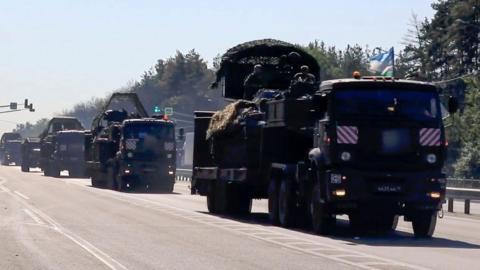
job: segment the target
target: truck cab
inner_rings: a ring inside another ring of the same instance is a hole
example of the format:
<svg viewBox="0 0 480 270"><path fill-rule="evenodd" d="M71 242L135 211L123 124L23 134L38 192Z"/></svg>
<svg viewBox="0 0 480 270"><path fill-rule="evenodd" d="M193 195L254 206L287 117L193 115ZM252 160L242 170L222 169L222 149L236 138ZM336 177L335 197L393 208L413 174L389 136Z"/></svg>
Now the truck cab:
<svg viewBox="0 0 480 270"><path fill-rule="evenodd" d="M173 122L167 120L150 118L144 119L132 119L126 120L122 123L119 141L120 147L115 159L115 176L117 183L117 188L121 190L143 186L152 191L165 192L172 192L175 180L176 149L175 136L175 128Z"/></svg>
<svg viewBox="0 0 480 270"><path fill-rule="evenodd" d="M61 171L68 171L70 177L85 177L85 132L80 130L65 130L57 133L53 142L54 146L54 151L51 157L50 164L48 167L50 171L48 173L54 176L59 176Z"/></svg>
<svg viewBox="0 0 480 270"><path fill-rule="evenodd" d="M440 101L439 91L434 85L424 82L369 77L365 78L324 81L314 98L315 122L313 149L309 152L309 159L314 169L313 180L319 183L319 198L311 198L322 202L320 206L330 214L348 214L352 225L360 227L393 227L399 215L403 215L407 221L412 221L415 234L425 236L432 236L435 225L437 211L440 210L445 196L446 176L441 172L446 156L447 143L442 118L446 112Z"/></svg>

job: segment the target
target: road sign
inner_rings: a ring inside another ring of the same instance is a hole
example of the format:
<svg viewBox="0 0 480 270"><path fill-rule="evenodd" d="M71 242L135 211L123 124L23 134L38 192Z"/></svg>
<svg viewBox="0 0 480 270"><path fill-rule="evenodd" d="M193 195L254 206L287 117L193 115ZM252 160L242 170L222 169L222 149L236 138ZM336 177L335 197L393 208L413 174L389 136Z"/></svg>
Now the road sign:
<svg viewBox="0 0 480 270"><path fill-rule="evenodd" d="M168 116L174 115L173 114L173 107L165 107L164 110L164 114Z"/></svg>

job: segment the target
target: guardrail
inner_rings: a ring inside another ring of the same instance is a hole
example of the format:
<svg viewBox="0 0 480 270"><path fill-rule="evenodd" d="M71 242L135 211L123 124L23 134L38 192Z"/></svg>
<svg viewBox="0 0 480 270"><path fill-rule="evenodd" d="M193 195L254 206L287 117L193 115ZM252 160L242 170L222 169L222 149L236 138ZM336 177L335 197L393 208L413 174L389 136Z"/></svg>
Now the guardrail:
<svg viewBox="0 0 480 270"><path fill-rule="evenodd" d="M177 169L176 172L176 181L191 181L192 175L192 170L190 169Z"/></svg>
<svg viewBox="0 0 480 270"><path fill-rule="evenodd" d="M464 214L470 214L470 204L472 200L480 200L480 180L476 179L468 179L449 178L447 181L447 190L446 194L447 202L447 212L454 212L454 200L464 200ZM192 169L176 169L176 181L191 181L192 175Z"/></svg>
<svg viewBox="0 0 480 270"><path fill-rule="evenodd" d="M451 178L447 178L447 190L446 194L447 202L447 212L454 212L454 201L455 199L464 201L464 214L470 214L470 208L471 200L480 200L480 180L476 179L467 179Z"/></svg>

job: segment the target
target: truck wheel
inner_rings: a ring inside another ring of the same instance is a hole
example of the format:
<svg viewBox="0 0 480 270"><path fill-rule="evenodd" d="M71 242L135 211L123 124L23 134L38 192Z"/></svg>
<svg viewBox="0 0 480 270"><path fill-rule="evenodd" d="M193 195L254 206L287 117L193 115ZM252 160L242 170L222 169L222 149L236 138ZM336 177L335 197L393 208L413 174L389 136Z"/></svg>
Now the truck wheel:
<svg viewBox="0 0 480 270"><path fill-rule="evenodd" d="M316 183L312 192L310 207L311 220L313 232L317 234L325 234L329 233L334 225L336 220L333 215L327 213L325 205L321 203L320 198L321 195L320 184Z"/></svg>
<svg viewBox="0 0 480 270"><path fill-rule="evenodd" d="M23 162L21 166L21 171L24 172L29 172L29 168L30 169L28 165L29 164L24 164Z"/></svg>
<svg viewBox="0 0 480 270"><path fill-rule="evenodd" d="M388 215L383 215L375 220L377 224L376 223L378 230L379 231L383 233L394 232L398 224L398 215L390 215L386 214Z"/></svg>
<svg viewBox="0 0 480 270"><path fill-rule="evenodd" d="M289 227L294 224L295 216L295 206L296 208L295 200L291 186L291 182L287 178L283 178L281 182L279 189L278 206L279 218L279 222L282 227Z"/></svg>
<svg viewBox="0 0 480 270"><path fill-rule="evenodd" d="M210 181L208 182L207 199L207 207L209 212L213 214L217 213L216 202L216 194L215 183L214 181Z"/></svg>
<svg viewBox="0 0 480 270"><path fill-rule="evenodd" d="M279 190L278 181L275 179L271 179L269 184L268 191L268 205L269 219L272 225L278 225L279 223L279 200L278 202Z"/></svg>
<svg viewBox="0 0 480 270"><path fill-rule="evenodd" d="M437 216L437 212L435 211L420 211L416 213L415 213L412 219L412 225L415 237L424 238L428 238L432 237L433 234L436 226Z"/></svg>
<svg viewBox="0 0 480 270"><path fill-rule="evenodd" d="M247 215L251 213L252 205L252 200L248 192L242 187L230 187L228 191L227 206L227 213L234 215Z"/></svg>
<svg viewBox="0 0 480 270"><path fill-rule="evenodd" d="M56 166L52 164L49 165L50 169L50 172L52 177L59 178L61 173L60 169L56 168Z"/></svg>
<svg viewBox="0 0 480 270"><path fill-rule="evenodd" d="M107 189L113 190L117 190L116 174L114 168L110 167L109 167L107 171L107 176L106 174L107 179L106 184Z"/></svg>

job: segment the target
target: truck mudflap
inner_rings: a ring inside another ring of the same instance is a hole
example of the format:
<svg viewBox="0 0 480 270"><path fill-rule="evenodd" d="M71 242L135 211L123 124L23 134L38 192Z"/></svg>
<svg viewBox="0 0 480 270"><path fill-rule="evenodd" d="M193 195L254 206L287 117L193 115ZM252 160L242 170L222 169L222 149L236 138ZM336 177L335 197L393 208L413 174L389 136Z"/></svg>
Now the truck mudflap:
<svg viewBox="0 0 480 270"><path fill-rule="evenodd" d="M366 172L354 170L330 170L325 172L325 185L324 202L330 204L339 211L344 210L361 207L391 207L399 209L403 211L411 209L424 209L439 210L445 198L446 184L446 179L444 174L435 171L427 172L413 172L415 173L395 172L384 173L378 172Z"/></svg>

